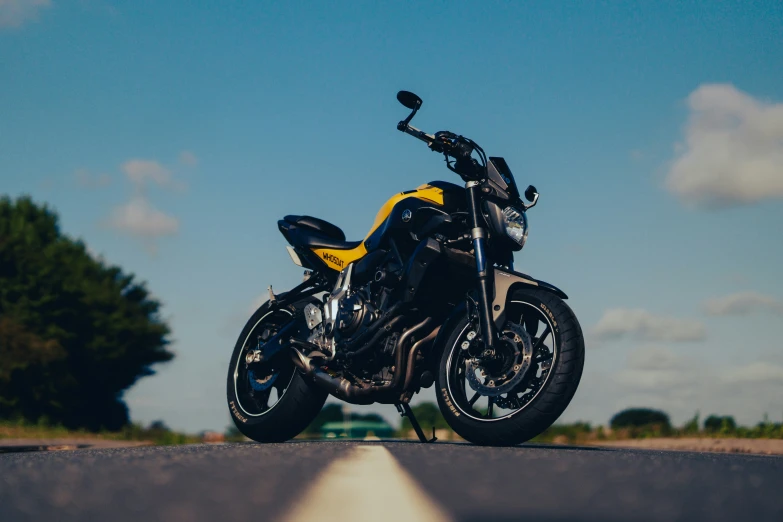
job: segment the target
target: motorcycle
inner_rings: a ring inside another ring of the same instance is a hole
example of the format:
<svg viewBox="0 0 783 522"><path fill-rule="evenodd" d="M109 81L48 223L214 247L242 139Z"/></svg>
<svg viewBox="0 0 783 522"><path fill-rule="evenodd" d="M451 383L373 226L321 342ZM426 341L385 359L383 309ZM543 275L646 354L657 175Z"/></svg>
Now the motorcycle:
<svg viewBox="0 0 783 522"><path fill-rule="evenodd" d="M309 425L321 409L329 394L350 404L395 404L402 416L408 416L421 442L430 442L412 413L409 402L418 391L435 385L438 405L449 426L464 439L481 445L513 445L529 440L544 431L562 414L576 392L584 365L584 338L576 316L565 302L566 294L557 287L514 270L513 255L524 247L529 232L527 212L539 202L536 187L528 185L522 200L509 166L502 157L488 157L474 140L446 131L428 134L409 124L423 103L417 95L401 90L396 97L411 112L396 128L424 142L433 151L444 156L447 167L465 182L464 187L448 182L434 181L394 196L384 204L363 241L347 241L340 227L308 215L288 215L277 223L293 263L305 269L303 283L278 295L269 286L269 299L250 318L238 338L231 357L227 381L227 401L233 421L244 435L258 442L281 442L295 437Z"/></svg>

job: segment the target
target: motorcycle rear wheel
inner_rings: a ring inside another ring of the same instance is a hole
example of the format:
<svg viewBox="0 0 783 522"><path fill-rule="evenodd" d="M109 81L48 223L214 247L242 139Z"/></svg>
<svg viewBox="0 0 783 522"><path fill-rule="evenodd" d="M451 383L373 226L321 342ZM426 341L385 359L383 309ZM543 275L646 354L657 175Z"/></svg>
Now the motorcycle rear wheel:
<svg viewBox="0 0 783 522"><path fill-rule="evenodd" d="M287 350L281 351L268 363L246 364L246 354L266 338L271 337L279 328L293 317L294 312L285 308L277 309L265 303L250 318L239 336L230 360L227 379L227 401L232 420L242 434L256 442L281 442L291 439L303 431L320 411L327 397L327 393L306 381L293 364Z"/></svg>
<svg viewBox="0 0 783 522"><path fill-rule="evenodd" d="M447 422L457 434L469 441L479 445L502 446L516 445L529 440L546 430L565 410L575 393L581 378L584 362L584 341L581 328L573 312L563 300L545 290L515 290L508 301L506 330L523 346L521 338L529 336L532 354L523 378L507 393L495 396L487 395L496 392L488 387L501 385L504 381L495 377L489 368L480 368L471 376L475 363L468 351L462 349L463 343L474 335L477 327L469 321L467 316L457 323L443 344L436 380L439 407ZM513 369L527 366L510 356ZM499 342L498 352L508 349Z"/></svg>

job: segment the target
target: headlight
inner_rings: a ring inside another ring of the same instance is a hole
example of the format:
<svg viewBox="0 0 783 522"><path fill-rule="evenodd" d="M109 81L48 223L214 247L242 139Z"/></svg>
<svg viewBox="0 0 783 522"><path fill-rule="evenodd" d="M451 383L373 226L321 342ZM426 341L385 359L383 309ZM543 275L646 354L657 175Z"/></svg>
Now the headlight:
<svg viewBox="0 0 783 522"><path fill-rule="evenodd" d="M506 207L502 212L504 229L508 237L510 238L521 246L524 246L528 233L528 224L525 212L524 211L520 211L512 207Z"/></svg>

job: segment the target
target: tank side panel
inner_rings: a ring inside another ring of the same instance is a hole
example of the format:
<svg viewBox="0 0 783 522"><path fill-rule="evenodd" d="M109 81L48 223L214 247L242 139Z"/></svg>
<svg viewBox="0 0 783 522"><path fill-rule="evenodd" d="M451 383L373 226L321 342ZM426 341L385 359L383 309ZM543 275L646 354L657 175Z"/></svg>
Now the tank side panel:
<svg viewBox="0 0 783 522"><path fill-rule="evenodd" d="M364 243L388 218L398 203L409 198L421 199L439 206L444 206L444 191L440 188L425 184L414 190L397 194L386 201L377 214L374 223L362 243L354 249L345 250L337 249L311 249L326 265L335 270L341 271L351 263L357 261L366 255L367 249Z"/></svg>

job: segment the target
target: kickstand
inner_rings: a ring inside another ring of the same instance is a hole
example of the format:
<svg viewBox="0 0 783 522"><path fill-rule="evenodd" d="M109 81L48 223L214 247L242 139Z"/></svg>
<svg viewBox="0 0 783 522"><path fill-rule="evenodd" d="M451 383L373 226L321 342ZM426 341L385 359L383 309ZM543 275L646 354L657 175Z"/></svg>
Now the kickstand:
<svg viewBox="0 0 783 522"><path fill-rule="evenodd" d="M435 434L435 428L433 425L433 434L432 438L428 440L422 430L408 403L397 403L396 407L402 418L407 416L421 443L432 443L438 440Z"/></svg>

